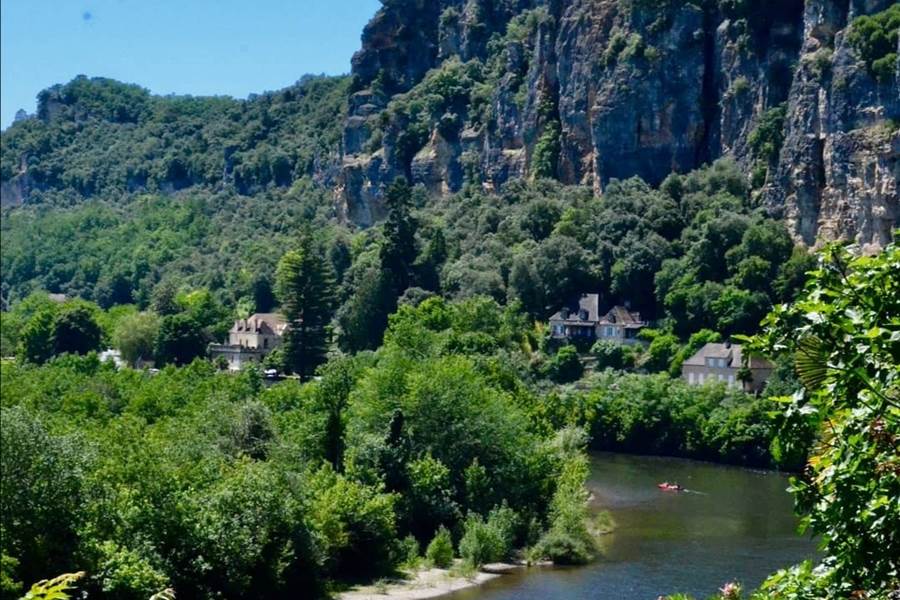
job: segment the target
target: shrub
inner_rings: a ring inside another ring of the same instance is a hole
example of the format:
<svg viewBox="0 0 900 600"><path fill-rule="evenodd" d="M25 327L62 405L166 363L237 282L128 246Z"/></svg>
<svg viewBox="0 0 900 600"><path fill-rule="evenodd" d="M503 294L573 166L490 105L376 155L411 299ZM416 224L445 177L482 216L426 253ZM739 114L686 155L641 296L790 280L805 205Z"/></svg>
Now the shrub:
<svg viewBox="0 0 900 600"><path fill-rule="evenodd" d="M414 567L419 563L420 557L420 547L418 542L414 536L409 535L399 541L397 551L399 563L408 567Z"/></svg>
<svg viewBox="0 0 900 600"><path fill-rule="evenodd" d="M561 143L560 139L561 133L559 121L551 120L547 125L535 145L532 161L532 173L535 178L554 178L557 174L557 166L559 159L561 148Z"/></svg>
<svg viewBox="0 0 900 600"><path fill-rule="evenodd" d="M580 378L583 372L583 366L579 358L577 350L573 345L566 345L559 349L554 357L545 365L545 375L560 383L566 383L574 381Z"/></svg>
<svg viewBox="0 0 900 600"><path fill-rule="evenodd" d="M394 506L396 496L379 493L375 488L352 481L336 474L327 465L313 478L314 498L311 506L313 522L317 529L324 533L326 564L330 572L353 576L377 574L388 569L390 565L385 564L396 533Z"/></svg>
<svg viewBox="0 0 900 600"><path fill-rule="evenodd" d="M597 369L603 369L608 368L619 370L633 367L635 363L635 353L634 348L611 342L600 340L594 344L591 350L591 354L597 358Z"/></svg>
<svg viewBox="0 0 900 600"><path fill-rule="evenodd" d="M552 499L550 515L551 521L550 528L538 543L538 554L556 563L565 565L584 564L592 559L595 544L587 526L587 492L585 486L588 473L587 460L581 455L576 455L566 461L558 480L557 488Z"/></svg>
<svg viewBox="0 0 900 600"><path fill-rule="evenodd" d="M441 526L428 546L426 550L426 557L435 567L444 568L448 568L452 565L454 553L452 540L449 532L445 527Z"/></svg>
<svg viewBox="0 0 900 600"><path fill-rule="evenodd" d="M757 126L749 135L748 142L755 157L771 162L777 159L784 141L784 124L787 113L786 104L781 104L767 110L761 115Z"/></svg>
<svg viewBox="0 0 900 600"><path fill-rule="evenodd" d="M464 533L459 545L459 550L461 557L471 564L477 566L504 559L509 553L511 549L507 543L506 533L502 528L499 523L490 519L486 521L479 515L471 512L464 523Z"/></svg>
<svg viewBox="0 0 900 600"><path fill-rule="evenodd" d="M882 82L889 81L893 76L894 66L897 60L896 51L900 26L900 4L895 4L886 10L872 15L862 15L853 20L849 30L848 39L850 43L857 51L870 73Z"/></svg>

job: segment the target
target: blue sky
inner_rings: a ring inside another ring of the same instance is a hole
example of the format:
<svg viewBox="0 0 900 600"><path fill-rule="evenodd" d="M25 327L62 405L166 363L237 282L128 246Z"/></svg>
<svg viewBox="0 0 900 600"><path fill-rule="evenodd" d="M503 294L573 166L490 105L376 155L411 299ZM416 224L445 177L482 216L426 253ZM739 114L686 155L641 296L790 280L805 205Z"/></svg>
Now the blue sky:
<svg viewBox="0 0 900 600"><path fill-rule="evenodd" d="M351 55L359 48L361 29L381 4L374 0L0 0L0 126L7 127L20 107L34 113L36 93L56 83L66 82L79 74L108 77L139 84L157 94L228 95L244 99L248 94L283 88L307 73L349 73Z"/></svg>

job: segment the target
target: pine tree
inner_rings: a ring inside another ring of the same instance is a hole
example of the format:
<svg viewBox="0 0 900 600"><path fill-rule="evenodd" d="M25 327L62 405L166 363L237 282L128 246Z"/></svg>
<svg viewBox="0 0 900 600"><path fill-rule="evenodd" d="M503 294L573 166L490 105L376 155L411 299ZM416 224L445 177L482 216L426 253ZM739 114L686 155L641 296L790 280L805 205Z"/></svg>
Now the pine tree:
<svg viewBox="0 0 900 600"><path fill-rule="evenodd" d="M388 188L386 197L389 213L383 229L384 242L380 251L380 257L383 274L389 276L394 298L402 294L409 286L412 267L417 257L415 234L416 223L411 214L412 191L405 178L397 178Z"/></svg>
<svg viewBox="0 0 900 600"><path fill-rule="evenodd" d="M299 374L304 379L310 377L318 366L325 362L329 335L329 325L333 310L333 274L320 246L309 231L303 231L297 249L287 252L279 262L276 274L276 293L281 305L281 310L289 325L284 337L283 347L286 370Z"/></svg>

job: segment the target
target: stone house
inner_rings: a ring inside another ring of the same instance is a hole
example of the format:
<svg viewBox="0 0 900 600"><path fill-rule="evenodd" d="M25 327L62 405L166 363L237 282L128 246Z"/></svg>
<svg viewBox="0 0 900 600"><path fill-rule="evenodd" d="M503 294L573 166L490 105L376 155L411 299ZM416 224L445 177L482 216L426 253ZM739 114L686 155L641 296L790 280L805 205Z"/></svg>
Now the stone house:
<svg viewBox="0 0 900 600"><path fill-rule="evenodd" d="M640 313L631 311L623 306L614 306L604 313L600 312L599 294L582 294L578 300L562 308L549 319L552 338L575 340L582 339L604 341L626 344L638 343L637 333L648 324L641 320Z"/></svg>
<svg viewBox="0 0 900 600"><path fill-rule="evenodd" d="M229 332L228 344L213 344L209 346L210 357L214 360L223 356L227 361L229 370L238 371L248 364L261 362L263 358L280 345L288 324L281 315L274 313L256 313L245 319L236 320Z"/></svg>
<svg viewBox="0 0 900 600"><path fill-rule="evenodd" d="M710 381L724 382L731 387L741 387L745 392L756 393L761 391L775 366L765 359L744 353L740 344L722 343L707 343L696 353L682 364L682 375L685 381L692 385L701 385Z"/></svg>

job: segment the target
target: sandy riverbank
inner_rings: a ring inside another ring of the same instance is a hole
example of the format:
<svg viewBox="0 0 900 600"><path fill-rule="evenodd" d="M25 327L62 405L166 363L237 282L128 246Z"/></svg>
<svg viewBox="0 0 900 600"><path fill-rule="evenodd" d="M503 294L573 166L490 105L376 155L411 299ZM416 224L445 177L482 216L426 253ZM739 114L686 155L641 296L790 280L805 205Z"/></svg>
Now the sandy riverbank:
<svg viewBox="0 0 900 600"><path fill-rule="evenodd" d="M405 580L398 580L385 583L355 588L341 593L337 596L337 600L423 600L440 597L456 591L481 585L486 582L502 576L501 572L507 572L521 567L517 565L507 565L490 565L495 572L489 573L482 571L476 572L470 577L454 574L445 569L432 568L419 571Z"/></svg>

